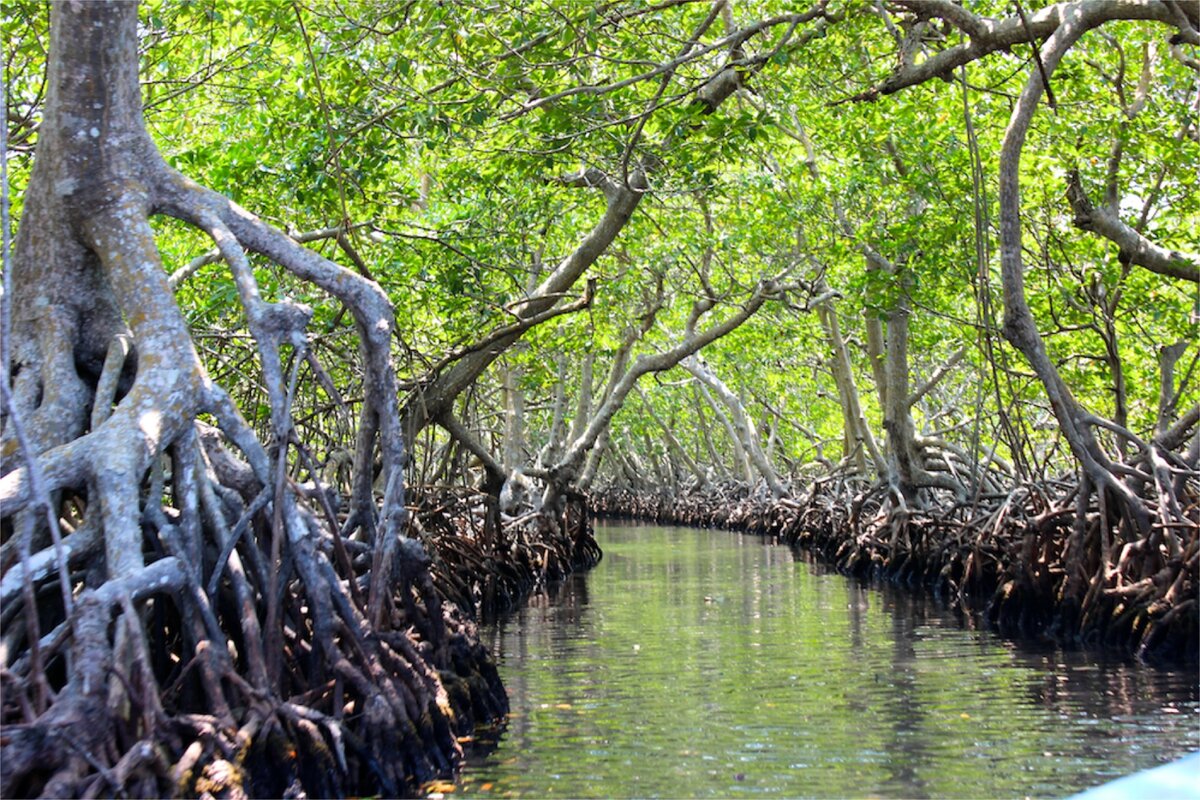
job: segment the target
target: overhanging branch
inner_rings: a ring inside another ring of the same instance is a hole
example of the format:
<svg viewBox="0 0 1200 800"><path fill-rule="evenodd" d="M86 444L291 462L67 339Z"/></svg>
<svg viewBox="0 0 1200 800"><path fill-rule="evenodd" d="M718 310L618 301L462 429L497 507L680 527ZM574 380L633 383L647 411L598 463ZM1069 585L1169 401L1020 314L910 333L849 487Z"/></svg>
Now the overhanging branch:
<svg viewBox="0 0 1200 800"><path fill-rule="evenodd" d="M1116 213L1106 206L1095 206L1084 191L1078 170L1073 170L1068 177L1067 196L1074 213L1073 223L1081 229L1097 234L1118 245L1121 262L1135 264L1155 273L1200 284L1200 255L1164 248L1156 244L1122 221Z"/></svg>
<svg viewBox="0 0 1200 800"><path fill-rule="evenodd" d="M1138 2L1134 0L1075 0L1051 5L1029 15L1026 21L1015 15L1001 20L978 16L946 0L900 0L899 4L908 8L921 19L941 18L968 34L969 40L936 53L920 63L905 63L879 84L846 100L853 102L877 100L879 96L892 94L939 77L950 76L955 69L997 51L1006 50L1018 44L1037 44L1056 31L1064 21L1081 12L1087 16L1089 28L1113 20L1154 20L1178 27L1180 41L1200 44L1200 36L1196 30L1197 20L1176 12L1175 4L1164 2Z"/></svg>

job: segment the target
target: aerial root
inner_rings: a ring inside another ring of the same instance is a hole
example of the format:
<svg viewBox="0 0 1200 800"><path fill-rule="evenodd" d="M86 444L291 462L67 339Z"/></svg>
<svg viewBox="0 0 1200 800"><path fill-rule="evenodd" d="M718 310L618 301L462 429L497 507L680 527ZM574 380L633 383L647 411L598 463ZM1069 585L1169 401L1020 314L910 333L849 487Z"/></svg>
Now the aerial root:
<svg viewBox="0 0 1200 800"><path fill-rule="evenodd" d="M494 497L472 491L416 490L414 502L417 509L412 524L414 538L420 538L434 558L429 570L432 581L425 593L430 597L444 596L461 609L474 610L488 619L517 607L530 594L575 572L589 569L600 561L601 551L593 535L590 517L582 499L571 500L559 516L537 510L512 518L503 518L497 530L489 504L496 502Z"/></svg>
<svg viewBox="0 0 1200 800"><path fill-rule="evenodd" d="M218 591L209 595L180 557L166 555L124 581L109 581L82 596L71 619L59 624L44 653L48 662L77 666L42 713L33 712L34 682L46 673L23 658L4 671L6 733L4 795L133 791L150 796L239 788L252 795L278 796L301 787L311 795L351 794L367 788L389 794L405 793L431 778L452 774L462 755L456 738L469 732L474 720L493 719L507 710L505 694L474 629L451 604L435 603L431 584L398 589L394 602L397 625L368 637L360 611L332 570L315 568L319 553L295 551L291 560L311 559L309 567L297 565L284 585L283 656L276 679L268 680L254 650L265 640L258 631L261 608L250 598L260 588L256 575L229 569L240 553L256 545L250 540L232 548ZM232 733L257 716L267 721L262 738L246 743ZM158 534L165 548L182 554L181 536L166 522ZM91 742L82 730L116 731ZM429 608L443 617L440 626L425 617ZM435 642L418 636L426 630L440 630ZM205 545L211 557L216 541Z"/></svg>
<svg viewBox="0 0 1200 800"><path fill-rule="evenodd" d="M5 520L36 520L29 510L49 492L62 499L54 513L67 531L58 550L30 530L20 559L7 559L0 585L0 617L4 622L2 795L268 795L412 794L423 781L451 775L463 758L457 738L508 710L504 691L474 629L435 591L420 544L401 541L404 504L395 384L389 360L390 310L379 288L306 251L247 215L234 226L219 214L205 220L236 271L270 380L273 438L265 447L227 393L207 379L183 333L168 338L149 330L138 333L138 379L122 395L121 378L130 361L129 341L115 339L99 380L93 430L37 456L46 489L34 493L29 469L18 466L0 479ZM357 318L366 356L366 425L356 447L382 456L390 490L381 508L367 487L352 502L353 525L347 527L330 506L318 508L293 475L287 453L297 440L289 418L298 373L281 371L279 343L304 351L302 309L259 300L242 247L256 249L338 296ZM126 283L163 277L144 218L131 236L106 243L107 227L97 223L91 233ZM50 603L60 578L75 589ZM155 312L179 322L177 309L163 305ZM208 412L215 426L195 420Z"/></svg>

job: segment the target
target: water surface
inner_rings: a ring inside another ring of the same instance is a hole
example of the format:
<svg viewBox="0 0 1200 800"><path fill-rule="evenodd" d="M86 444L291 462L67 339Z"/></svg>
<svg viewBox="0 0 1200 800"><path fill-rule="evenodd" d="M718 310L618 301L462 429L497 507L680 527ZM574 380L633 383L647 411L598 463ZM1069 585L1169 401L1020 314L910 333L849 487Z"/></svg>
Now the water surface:
<svg viewBox="0 0 1200 800"><path fill-rule="evenodd" d="M482 632L498 658L513 712L495 750L474 757L460 782L459 793L500 797L864 797L997 797L1060 796L1200 750L1200 693L1195 669L1167 671L1055 648L1037 652L970 629L932 601L825 573L758 537L693 529L609 525L597 532L606 557L598 567Z"/></svg>

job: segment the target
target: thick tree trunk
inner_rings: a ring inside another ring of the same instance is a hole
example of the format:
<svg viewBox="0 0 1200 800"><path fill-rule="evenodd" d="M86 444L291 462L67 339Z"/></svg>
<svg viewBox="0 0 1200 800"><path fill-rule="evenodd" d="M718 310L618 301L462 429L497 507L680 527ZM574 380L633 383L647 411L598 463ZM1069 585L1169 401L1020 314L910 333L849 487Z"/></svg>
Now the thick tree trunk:
<svg viewBox="0 0 1200 800"><path fill-rule="evenodd" d="M906 273L902 267L897 278L900 284L896 301L887 313L886 350L886 390L880 393L884 404L884 427L887 434L887 452L890 468L889 472L905 502L912 506L917 500L917 481L922 470L919 453L915 443L915 428L908 403L909 365L907 356L910 310Z"/></svg>
<svg viewBox="0 0 1200 800"><path fill-rule="evenodd" d="M594 353L588 351L584 355L580 376L580 386L574 415L568 437L569 441L574 441L582 435L590 418L592 402L593 382Z"/></svg>
<svg viewBox="0 0 1200 800"><path fill-rule="evenodd" d="M565 354L559 354L555 360L555 370L557 375L551 417L551 421L545 445L539 450L536 467L541 470L548 464L556 462L559 455L565 445L564 439L566 434L566 384L567 360Z"/></svg>
<svg viewBox="0 0 1200 800"><path fill-rule="evenodd" d="M378 286L304 249L242 209L167 168L143 126L138 80L136 3L61 3L52 5L49 89L13 264L12 403L6 402L0 503L19 561L6 560L0 616L12 622L6 648L0 794L66 796L101 793L160 796L211 790L277 795L298 789L317 795L412 792L420 781L450 770L461 757L445 685L459 668L490 674L474 699L498 712L505 703L487 656L434 594L423 550L402 536L404 500L395 380L390 362L391 308ZM330 508L313 513L295 491L288 447L294 440L281 346L303 361L308 308L261 298L245 251L261 252L295 276L324 288L350 309L358 325L365 375L361 461L380 453L386 494L381 508L368 491L356 495L346 533L364 530L370 569L351 563ZM249 329L258 347L271 410L272 440L260 444L226 392L209 379L172 295L148 218L157 212L175 216L211 235L233 273ZM83 512L59 539L65 499ZM37 591L54 577L64 587L60 601ZM361 711L352 723L342 719L348 703ZM298 754L289 759L267 752L277 745ZM217 428L198 423L199 414L210 414Z"/></svg>

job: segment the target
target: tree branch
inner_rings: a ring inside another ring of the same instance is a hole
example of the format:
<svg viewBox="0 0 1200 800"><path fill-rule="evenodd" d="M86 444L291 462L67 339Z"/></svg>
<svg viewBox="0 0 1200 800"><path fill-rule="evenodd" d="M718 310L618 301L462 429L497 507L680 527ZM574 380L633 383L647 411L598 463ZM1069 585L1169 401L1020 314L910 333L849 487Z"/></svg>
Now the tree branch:
<svg viewBox="0 0 1200 800"><path fill-rule="evenodd" d="M900 0L900 4L909 8L921 18L939 17L969 34L969 41L938 52L919 64L909 63L902 65L886 79L870 89L839 102L875 101L880 95L888 95L942 76L948 76L958 67L1000 50L1007 50L1017 44L1027 43L1034 44L1052 34L1062 23L1076 12L1085 12L1091 27L1113 19L1154 20L1177 26L1185 24L1167 2L1138 2L1134 0L1075 0L1048 6L1028 16L1027 26L1018 15L998 21L974 15L947 0ZM1184 41L1200 42L1194 27L1184 30L1181 26L1180 35Z"/></svg>
<svg viewBox="0 0 1200 800"><path fill-rule="evenodd" d="M910 408L918 402L947 375L952 371L965 355L965 349L960 346L945 363L938 367L927 381L908 396L906 403Z"/></svg>
<svg viewBox="0 0 1200 800"><path fill-rule="evenodd" d="M457 418L453 413L447 412L438 417L437 423L456 440L460 442L471 454L478 458L491 479L500 484L505 480L505 470L482 444Z"/></svg>
<svg viewBox="0 0 1200 800"><path fill-rule="evenodd" d="M1095 206L1084 191L1078 170L1072 170L1068 178L1067 196L1074 213L1073 223L1081 229L1097 234L1115 243L1119 248L1119 257L1122 263L1132 263L1155 273L1200 284L1200 255L1164 248L1154 243L1121 220L1113 210L1106 206Z"/></svg>
<svg viewBox="0 0 1200 800"><path fill-rule="evenodd" d="M683 54L660 64L649 70L619 81L601 85L591 84L573 87L548 95L535 98L501 117L501 121L507 121L564 98L579 95L596 96L612 92L672 72L685 63L698 59L712 52L739 46L754 36L771 28L782 25L794 26L823 16L825 2L820 2L806 12L779 15L762 20L721 38L711 44L691 49Z"/></svg>
<svg viewBox="0 0 1200 800"><path fill-rule="evenodd" d="M757 286L745 305L725 320L703 331L687 336L675 346L663 352L639 357L613 385L612 389L580 437L571 443L557 465L550 471L568 479L578 468L580 463L619 410L641 376L653 372L660 372L671 368L692 354L737 328L753 315L769 299L777 295L780 287L777 279L763 279Z"/></svg>
<svg viewBox="0 0 1200 800"><path fill-rule="evenodd" d="M220 250L214 249L193 259L170 275L168 282L172 290L176 290L185 281L203 267L223 260ZM289 234L294 241L300 244L306 244L326 239L337 238L344 235L346 229L341 227L329 227L295 234ZM368 225L372 223L361 223L349 227L351 229Z"/></svg>

